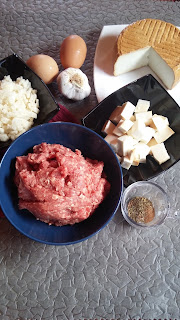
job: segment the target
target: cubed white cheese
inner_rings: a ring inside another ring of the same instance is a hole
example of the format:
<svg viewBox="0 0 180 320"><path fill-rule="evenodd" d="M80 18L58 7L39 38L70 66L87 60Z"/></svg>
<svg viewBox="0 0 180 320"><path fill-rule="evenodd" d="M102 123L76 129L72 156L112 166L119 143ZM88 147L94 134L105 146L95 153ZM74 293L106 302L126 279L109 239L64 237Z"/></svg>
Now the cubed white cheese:
<svg viewBox="0 0 180 320"><path fill-rule="evenodd" d="M137 153L135 149L133 149L130 154L129 157L132 162L133 167L134 166L138 166L140 162L140 157L138 153Z"/></svg>
<svg viewBox="0 0 180 320"><path fill-rule="evenodd" d="M132 137L133 141L133 144L135 145L140 141L138 140L137 139L133 138L132 133L132 127L126 134Z"/></svg>
<svg viewBox="0 0 180 320"><path fill-rule="evenodd" d="M137 103L136 107L129 101L118 107L113 111L109 119L103 127L102 131L107 134L105 139L111 146L117 155L118 158L124 168L129 169L131 165L137 166L141 163L146 162L146 158L148 154L152 154L160 164L169 159L169 155L164 150L165 146L160 145L166 140L175 133L169 126L168 118L164 116L156 114L152 115L152 111L148 111L151 101L139 99ZM160 155L160 150L162 151L162 155Z"/></svg>
<svg viewBox="0 0 180 320"><path fill-rule="evenodd" d="M109 120L110 120L117 124L120 120L121 118L121 116L122 106L117 106L111 114L109 118Z"/></svg>
<svg viewBox="0 0 180 320"><path fill-rule="evenodd" d="M148 111L146 112L139 112L135 113L135 118L136 120L140 119L144 121L143 122L146 124L144 125L149 125L150 123L151 118L152 120L152 111Z"/></svg>
<svg viewBox="0 0 180 320"><path fill-rule="evenodd" d="M165 127L159 131L156 131L154 135L155 140L159 143L158 144L165 141L175 133L169 126L167 126Z"/></svg>
<svg viewBox="0 0 180 320"><path fill-rule="evenodd" d="M117 136L116 136L112 134L109 134L103 139L107 141L106 142L110 144L111 142L112 141L116 139L117 141Z"/></svg>
<svg viewBox="0 0 180 320"><path fill-rule="evenodd" d="M129 102L125 102L122 106L121 114L121 118L125 120L126 119L130 119L133 114L133 113L135 109L135 107L131 102L127 101Z"/></svg>
<svg viewBox="0 0 180 320"><path fill-rule="evenodd" d="M154 117L156 117L156 116L161 118L164 123L165 126L169 126L169 121L167 117L160 115L154 114Z"/></svg>
<svg viewBox="0 0 180 320"><path fill-rule="evenodd" d="M132 164L132 162L128 156L126 156L122 158L121 162L121 166L126 169L128 170L131 166Z"/></svg>
<svg viewBox="0 0 180 320"><path fill-rule="evenodd" d="M117 139L118 141L118 151L117 153L121 156L125 156L129 154L131 150L132 151L134 147L134 140L131 136L125 135L122 136Z"/></svg>
<svg viewBox="0 0 180 320"><path fill-rule="evenodd" d="M154 114L152 117L152 123L151 121L150 126L159 131L163 129L163 128L168 126L169 124L169 122L167 118L160 115Z"/></svg>
<svg viewBox="0 0 180 320"><path fill-rule="evenodd" d="M119 151L118 150L118 145L119 147L118 142L117 137L118 139L118 137L114 135L110 134L105 137L105 141L109 144L114 151L115 152Z"/></svg>
<svg viewBox="0 0 180 320"><path fill-rule="evenodd" d="M126 135L130 136L133 140L133 145L137 144L139 141L140 140L138 140L134 138L133 139L132 133L132 129L131 131L132 127L131 129L127 131Z"/></svg>
<svg viewBox="0 0 180 320"><path fill-rule="evenodd" d="M125 120L120 120L113 132L114 133L118 135L121 135L125 133L133 126L133 122L131 120L127 119Z"/></svg>
<svg viewBox="0 0 180 320"><path fill-rule="evenodd" d="M150 101L139 99L136 105L135 112L135 113L140 112L145 112L149 109L150 105Z"/></svg>
<svg viewBox="0 0 180 320"><path fill-rule="evenodd" d="M132 137L132 143L134 147L138 142L139 144L139 141Z"/></svg>
<svg viewBox="0 0 180 320"><path fill-rule="evenodd" d="M161 164L165 162L170 159L170 157L163 142L159 144L157 144L151 147L152 154L153 156L159 164Z"/></svg>
<svg viewBox="0 0 180 320"><path fill-rule="evenodd" d="M139 119L140 120L136 120L133 125L131 129L130 130L130 135L135 139L139 141L143 138L145 127L145 125L143 121Z"/></svg>
<svg viewBox="0 0 180 320"><path fill-rule="evenodd" d="M131 129L127 131L127 133L126 134L130 136L132 136L132 126Z"/></svg>
<svg viewBox="0 0 180 320"><path fill-rule="evenodd" d="M135 145L133 152L132 157L135 157L132 159L139 159L140 164L141 163L145 163L146 162L146 158L150 151L150 147L145 144L146 143L140 142L139 143Z"/></svg>
<svg viewBox="0 0 180 320"><path fill-rule="evenodd" d="M113 130L115 129L115 125L109 120L107 120L104 125L102 129L102 132L108 134L112 134Z"/></svg>
<svg viewBox="0 0 180 320"><path fill-rule="evenodd" d="M118 153L119 151L119 146L118 139L114 139L116 140L112 140L110 144L111 148L113 149L115 153Z"/></svg>
<svg viewBox="0 0 180 320"><path fill-rule="evenodd" d="M118 125L116 125L113 131L113 135L114 133L115 135L120 137L121 136L124 134L120 129ZM121 120L120 119L120 121L121 121ZM120 122L119 121L119 123L120 123Z"/></svg>
<svg viewBox="0 0 180 320"><path fill-rule="evenodd" d="M151 147L157 144L157 142L154 137L146 144L150 147L150 152L148 153L152 155Z"/></svg>
<svg viewBox="0 0 180 320"><path fill-rule="evenodd" d="M115 135L120 137L120 136L124 135L123 134L117 126L116 126L114 130L113 129L113 134L115 134Z"/></svg>
<svg viewBox="0 0 180 320"><path fill-rule="evenodd" d="M145 127L143 132L143 136L140 141L144 142L146 144L149 142L155 133L155 130L153 128L149 127Z"/></svg>

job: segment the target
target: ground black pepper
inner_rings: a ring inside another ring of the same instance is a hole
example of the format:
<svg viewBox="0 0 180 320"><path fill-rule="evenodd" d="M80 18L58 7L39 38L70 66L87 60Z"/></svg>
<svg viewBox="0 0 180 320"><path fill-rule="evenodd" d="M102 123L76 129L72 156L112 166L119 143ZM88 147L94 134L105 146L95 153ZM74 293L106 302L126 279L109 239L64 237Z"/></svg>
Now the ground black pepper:
<svg viewBox="0 0 180 320"><path fill-rule="evenodd" d="M148 199L144 197L133 197L129 202L127 207L128 211L128 216L136 222L139 223L147 223L153 220L155 213L154 208L151 201Z"/></svg>

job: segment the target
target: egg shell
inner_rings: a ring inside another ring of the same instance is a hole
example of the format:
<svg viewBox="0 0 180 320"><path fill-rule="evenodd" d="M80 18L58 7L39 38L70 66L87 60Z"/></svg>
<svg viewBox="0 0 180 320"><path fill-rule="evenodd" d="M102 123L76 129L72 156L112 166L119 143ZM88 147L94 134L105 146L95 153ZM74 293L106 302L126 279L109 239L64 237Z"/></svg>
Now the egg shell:
<svg viewBox="0 0 180 320"><path fill-rule="evenodd" d="M45 84L49 84L53 82L53 80L55 80L59 73L59 68L55 60L51 57L47 55L42 54L38 54L38 55L31 56L27 61L26 64L45 82Z"/></svg>
<svg viewBox="0 0 180 320"><path fill-rule="evenodd" d="M64 40L61 45L60 50L60 57L61 63L62 65L65 69L70 67L75 68L80 68L84 62L86 57L87 51L87 47L85 42L80 36L76 35L71 35L64 39Z"/></svg>

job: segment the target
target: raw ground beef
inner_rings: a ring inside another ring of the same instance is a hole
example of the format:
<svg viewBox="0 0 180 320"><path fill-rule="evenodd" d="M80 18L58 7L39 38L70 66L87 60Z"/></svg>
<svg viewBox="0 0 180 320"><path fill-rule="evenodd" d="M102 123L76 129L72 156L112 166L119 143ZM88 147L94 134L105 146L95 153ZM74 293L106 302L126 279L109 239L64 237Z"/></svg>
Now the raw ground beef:
<svg viewBox="0 0 180 320"><path fill-rule="evenodd" d="M38 219L46 223L58 226L77 223L89 217L104 199L110 190L110 184L107 180L103 171L104 162L84 158L78 149L74 152L70 149L58 144L51 144L43 143L33 147L33 153L30 153L26 156L21 156L16 158L16 169L14 181L18 188L19 204L19 208L28 210Z"/></svg>

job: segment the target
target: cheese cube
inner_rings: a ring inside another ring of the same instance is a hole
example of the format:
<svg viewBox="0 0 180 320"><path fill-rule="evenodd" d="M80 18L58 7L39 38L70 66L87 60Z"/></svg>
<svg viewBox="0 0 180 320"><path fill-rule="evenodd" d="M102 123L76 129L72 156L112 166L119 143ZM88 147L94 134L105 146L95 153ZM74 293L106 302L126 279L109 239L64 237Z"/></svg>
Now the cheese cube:
<svg viewBox="0 0 180 320"><path fill-rule="evenodd" d="M110 134L105 137L105 141L109 144L114 151L115 152L119 151L118 150L118 145L117 136Z"/></svg>
<svg viewBox="0 0 180 320"><path fill-rule="evenodd" d="M116 154L123 168L128 169L132 166L137 166L141 163L145 163L147 155L150 154L156 159L159 164L163 163L170 158L163 142L173 135L175 132L170 128L168 118L164 116L156 114L152 115L152 111L148 111L150 105L150 101L139 99L137 103L136 107L129 101L125 102L122 106L118 106L112 113L109 119L103 127L102 131L107 134L105 139L110 145Z"/></svg>
<svg viewBox="0 0 180 320"><path fill-rule="evenodd" d="M132 137L132 142L133 146L134 146L139 143L139 141Z"/></svg>
<svg viewBox="0 0 180 320"><path fill-rule="evenodd" d="M130 133L133 138L139 141L142 139L144 135L145 125L143 121L139 119L140 120L136 120L133 125L131 129L130 128Z"/></svg>
<svg viewBox="0 0 180 320"><path fill-rule="evenodd" d="M113 134L120 137L121 136L125 133L122 133L122 132L118 127L117 125L113 131Z"/></svg>
<svg viewBox="0 0 180 320"><path fill-rule="evenodd" d="M133 126L133 122L131 120L127 119L125 120L120 120L113 132L113 133L121 136L121 135L125 133Z"/></svg>
<svg viewBox="0 0 180 320"><path fill-rule="evenodd" d="M131 130L132 128L125 134L131 137L133 142L133 145L136 145L139 141L137 139L133 138Z"/></svg>
<svg viewBox="0 0 180 320"><path fill-rule="evenodd" d="M131 102L127 101L129 102L125 102L122 106L121 114L121 118L125 120L126 119L130 119L133 114L133 113L135 109L135 107Z"/></svg>
<svg viewBox="0 0 180 320"><path fill-rule="evenodd" d="M134 166L138 166L140 162L140 157L138 153L137 153L135 149L133 149L130 154L129 157L132 162L133 167Z"/></svg>
<svg viewBox="0 0 180 320"><path fill-rule="evenodd" d="M121 116L122 106L117 106L111 114L109 118L109 120L110 120L117 124L120 120L121 118Z"/></svg>
<svg viewBox="0 0 180 320"><path fill-rule="evenodd" d="M113 130L115 129L115 125L109 120L107 120L104 125L102 129L102 132L108 134L112 134Z"/></svg>
<svg viewBox="0 0 180 320"><path fill-rule="evenodd" d="M141 119L142 119L145 124L145 125L149 125L150 123L151 118L152 120L152 111L149 111L145 112L139 112L135 113L135 118L136 120Z"/></svg>
<svg viewBox="0 0 180 320"><path fill-rule="evenodd" d="M134 140L131 136L125 135L122 136L117 139L118 141L118 151L117 153L121 156L125 156L129 154L131 150L132 151L134 147Z"/></svg>
<svg viewBox="0 0 180 320"><path fill-rule="evenodd" d="M112 140L110 144L111 147L115 153L118 153L119 151L119 146L118 139L114 139L116 140Z"/></svg>
<svg viewBox="0 0 180 320"><path fill-rule="evenodd" d="M151 147L157 144L157 142L154 137L146 144L150 147L150 152L148 153L152 154Z"/></svg>
<svg viewBox="0 0 180 320"><path fill-rule="evenodd" d="M169 122L168 118L161 115L161 117L164 121L167 126L169 126Z"/></svg>
<svg viewBox="0 0 180 320"><path fill-rule="evenodd" d="M106 142L110 144L111 142L112 141L116 139L117 141L117 136L116 136L112 134L108 134L104 139Z"/></svg>
<svg viewBox="0 0 180 320"><path fill-rule="evenodd" d="M128 130L126 134L130 136L132 136L132 126L131 129Z"/></svg>
<svg viewBox="0 0 180 320"><path fill-rule="evenodd" d="M160 144L160 143L165 141L171 136L175 133L169 126L167 126L165 127L159 131L156 131L154 135L154 137L158 144Z"/></svg>
<svg viewBox="0 0 180 320"><path fill-rule="evenodd" d="M146 144L149 142L155 133L155 130L154 129L149 127L145 127L143 132L143 136L140 141L144 142Z"/></svg>
<svg viewBox="0 0 180 320"><path fill-rule="evenodd" d="M169 126L169 121L167 117L160 115L154 114L154 119L156 117L161 118L164 123L165 126Z"/></svg>
<svg viewBox="0 0 180 320"><path fill-rule="evenodd" d="M122 158L121 165L122 167L128 170L131 166L132 164L132 162L128 156L126 156Z"/></svg>
<svg viewBox="0 0 180 320"><path fill-rule="evenodd" d="M170 159L170 157L167 151L163 142L159 144L157 144L151 147L151 149L153 156L159 164L161 164L165 162Z"/></svg>
<svg viewBox="0 0 180 320"><path fill-rule="evenodd" d="M145 112L149 109L150 105L150 101L139 99L136 105L135 112L135 113L140 112Z"/></svg>
<svg viewBox="0 0 180 320"><path fill-rule="evenodd" d="M139 160L140 163L144 163L146 162L146 158L150 151L150 147L145 144L146 143L140 142L136 145L135 145L134 149L131 155L131 159L134 161L135 159L135 161Z"/></svg>
<svg viewBox="0 0 180 320"><path fill-rule="evenodd" d="M159 131L163 129L163 128L168 126L169 124L169 122L167 118L160 115L154 114L152 117L152 121L150 122L150 126Z"/></svg>

